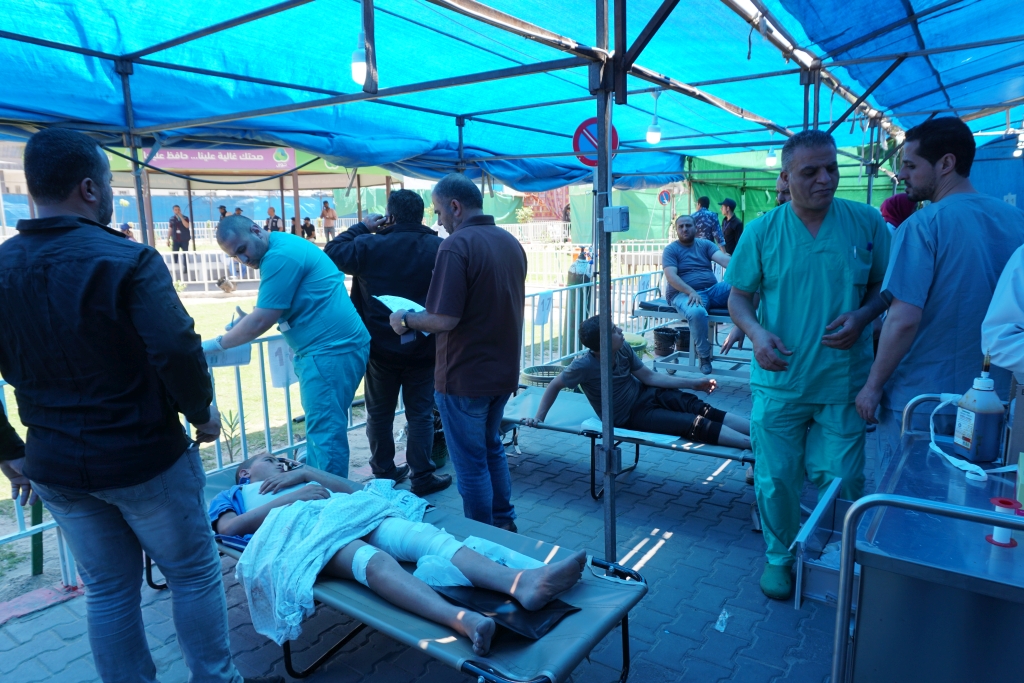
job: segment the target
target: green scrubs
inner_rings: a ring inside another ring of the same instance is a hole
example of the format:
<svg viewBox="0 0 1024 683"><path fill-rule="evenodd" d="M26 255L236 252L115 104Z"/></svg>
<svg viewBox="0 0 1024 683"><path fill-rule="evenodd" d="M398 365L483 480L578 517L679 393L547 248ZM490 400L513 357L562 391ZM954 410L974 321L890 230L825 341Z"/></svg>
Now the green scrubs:
<svg viewBox="0 0 1024 683"><path fill-rule="evenodd" d="M836 198L814 239L788 203L771 211L747 225L725 273L725 282L746 292L761 292L758 320L765 329L778 336L791 352L788 370L769 373L753 362L751 373L752 397L751 438L755 455L755 488L771 565L789 565L794 561L789 549L800 525L800 498L805 472L821 493L835 477L843 477L843 498L858 498L863 487L864 424L855 411L854 400L866 381L872 360L872 327L867 325L852 350L836 350L820 343L828 324L843 313L860 308L868 285L882 282L888 261L890 235L880 213L870 206Z"/></svg>
<svg viewBox="0 0 1024 683"><path fill-rule="evenodd" d="M310 242L291 233L270 233L270 246L260 265L261 279L256 307L283 311L277 327L295 353L294 364L299 381L301 402L306 415L307 461L310 465L342 477L347 477L349 464L348 425L348 409L365 372L369 351L370 337L344 286L345 277L323 251Z"/></svg>

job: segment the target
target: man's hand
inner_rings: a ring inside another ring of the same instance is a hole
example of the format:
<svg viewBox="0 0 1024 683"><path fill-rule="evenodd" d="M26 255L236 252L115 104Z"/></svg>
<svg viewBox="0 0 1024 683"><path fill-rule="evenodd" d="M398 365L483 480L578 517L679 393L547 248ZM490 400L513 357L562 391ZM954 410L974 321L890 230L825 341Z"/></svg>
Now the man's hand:
<svg viewBox="0 0 1024 683"><path fill-rule="evenodd" d="M327 500L330 496L330 491L323 487L317 484L311 484L303 487L288 495L293 500L290 502L320 500Z"/></svg>
<svg viewBox="0 0 1024 683"><path fill-rule="evenodd" d="M402 318L409 312L403 309L399 309L391 314L389 320L391 326L396 334L403 335L410 331L410 329L402 325Z"/></svg>
<svg viewBox="0 0 1024 683"><path fill-rule="evenodd" d="M717 382L715 379L707 378L692 380L692 383L689 388L709 394L716 390L717 386Z"/></svg>
<svg viewBox="0 0 1024 683"><path fill-rule="evenodd" d="M11 481L11 499L18 500L20 495L19 503L22 507L33 504L38 500L38 496L32 489L31 483L27 477L22 474L25 457L21 457L13 460L0 461L0 471Z"/></svg>
<svg viewBox="0 0 1024 683"><path fill-rule="evenodd" d="M362 222L371 232L375 232L378 228L382 226L387 222L387 218L385 216L378 214L369 214Z"/></svg>
<svg viewBox="0 0 1024 683"><path fill-rule="evenodd" d="M703 301L699 294L695 291L691 291L688 295L688 304L695 306L703 306Z"/></svg>
<svg viewBox="0 0 1024 683"><path fill-rule="evenodd" d="M216 441L221 432L221 424L220 415L216 405L210 405L210 421L200 425L195 425L196 429L195 441L198 443L210 443Z"/></svg>
<svg viewBox="0 0 1024 683"><path fill-rule="evenodd" d="M733 346L737 348L742 348L743 342L745 339L745 335L738 325L734 325L732 329L729 333L726 339L721 346L721 355L727 355Z"/></svg>
<svg viewBox="0 0 1024 683"><path fill-rule="evenodd" d="M262 481L259 491L260 494L273 494L308 481L306 476L307 471L304 467L285 472L277 473Z"/></svg>
<svg viewBox="0 0 1024 683"><path fill-rule="evenodd" d="M541 418L533 417L529 417L521 419L521 424L533 428L537 428L539 424L543 421Z"/></svg>
<svg viewBox="0 0 1024 683"><path fill-rule="evenodd" d="M859 415L869 424L877 424L878 420L876 419L875 414L880 402L882 395L882 389L875 389L866 384L858 394L855 401L856 408Z"/></svg>
<svg viewBox="0 0 1024 683"><path fill-rule="evenodd" d="M789 362L778 356L775 351L787 356L792 355L792 351L788 350L779 337L767 331L752 339L755 358L762 369L772 372L778 372L788 370Z"/></svg>
<svg viewBox="0 0 1024 683"><path fill-rule="evenodd" d="M237 318L233 316L232 320L225 327L225 331L229 331L236 325L242 321L248 314L248 313L240 308L240 306L236 306L236 310Z"/></svg>
<svg viewBox="0 0 1024 683"><path fill-rule="evenodd" d="M842 327L840 331L822 336L821 343L826 346L841 350L850 350L858 340L865 326L865 322L857 312L853 311L842 314L826 326L826 330L835 330Z"/></svg>

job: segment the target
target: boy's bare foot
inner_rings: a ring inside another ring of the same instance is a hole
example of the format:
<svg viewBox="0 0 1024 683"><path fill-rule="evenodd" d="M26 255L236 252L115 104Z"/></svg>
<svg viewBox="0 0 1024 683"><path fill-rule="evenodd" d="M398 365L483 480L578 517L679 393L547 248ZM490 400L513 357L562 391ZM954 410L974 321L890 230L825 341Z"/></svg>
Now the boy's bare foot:
<svg viewBox="0 0 1024 683"><path fill-rule="evenodd" d="M488 653L496 628L496 624L492 619L475 612L465 611L459 623L465 635L472 640L474 653L482 656Z"/></svg>
<svg viewBox="0 0 1024 683"><path fill-rule="evenodd" d="M579 581L586 562L586 552L580 551L568 559L540 568L522 571L514 590L513 596L528 610L537 610L542 608L559 594L569 589Z"/></svg>

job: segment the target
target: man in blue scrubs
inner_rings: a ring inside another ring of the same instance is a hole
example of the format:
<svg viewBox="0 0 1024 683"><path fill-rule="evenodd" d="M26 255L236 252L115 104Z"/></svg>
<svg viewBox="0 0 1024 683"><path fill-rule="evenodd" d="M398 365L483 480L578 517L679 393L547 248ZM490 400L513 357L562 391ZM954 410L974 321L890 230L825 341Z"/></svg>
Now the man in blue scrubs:
<svg viewBox="0 0 1024 683"><path fill-rule="evenodd" d="M204 351L213 352L251 342L276 324L294 353L294 366L299 379L301 400L305 415L308 464L345 478L349 470L348 411L355 393L365 373L369 353L370 337L345 289L344 276L324 253L312 243L298 236L280 232L268 233L244 216L228 216L217 227L218 242L223 251L243 264L260 270L261 279L256 307L223 336L204 342Z"/></svg>

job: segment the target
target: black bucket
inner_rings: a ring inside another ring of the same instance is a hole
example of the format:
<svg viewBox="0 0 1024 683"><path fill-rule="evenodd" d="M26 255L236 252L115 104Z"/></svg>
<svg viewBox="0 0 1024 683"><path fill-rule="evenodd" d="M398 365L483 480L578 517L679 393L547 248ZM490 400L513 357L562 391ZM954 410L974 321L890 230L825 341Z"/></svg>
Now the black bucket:
<svg viewBox="0 0 1024 683"><path fill-rule="evenodd" d="M676 338L676 330L672 329L656 329L654 332L654 355L661 357L670 355L673 351Z"/></svg>

